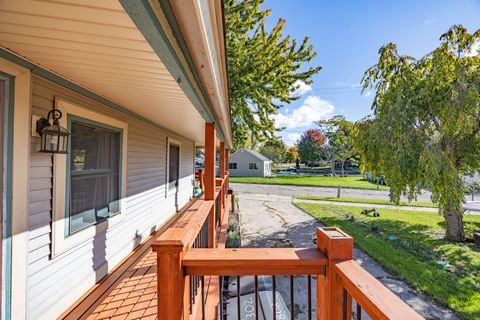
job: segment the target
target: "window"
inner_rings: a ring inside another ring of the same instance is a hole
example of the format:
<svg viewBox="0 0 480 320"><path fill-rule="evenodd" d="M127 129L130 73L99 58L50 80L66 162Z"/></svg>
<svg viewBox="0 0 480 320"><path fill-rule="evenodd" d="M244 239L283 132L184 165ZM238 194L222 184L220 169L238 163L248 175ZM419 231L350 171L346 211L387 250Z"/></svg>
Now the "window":
<svg viewBox="0 0 480 320"><path fill-rule="evenodd" d="M258 163L249 163L249 170L258 170Z"/></svg>
<svg viewBox="0 0 480 320"><path fill-rule="evenodd" d="M169 147L169 166L168 183L169 189L173 188L178 186L179 177L180 155L180 146L175 144L170 144Z"/></svg>
<svg viewBox="0 0 480 320"><path fill-rule="evenodd" d="M74 233L91 225L96 224L120 212L119 202L120 198L120 138L121 134L119 130L114 130L84 122L72 120L70 129L71 133L71 145L69 169L70 176L69 195L69 217L70 223L69 234Z"/></svg>
<svg viewBox="0 0 480 320"><path fill-rule="evenodd" d="M237 163L229 163L229 169L237 169Z"/></svg>

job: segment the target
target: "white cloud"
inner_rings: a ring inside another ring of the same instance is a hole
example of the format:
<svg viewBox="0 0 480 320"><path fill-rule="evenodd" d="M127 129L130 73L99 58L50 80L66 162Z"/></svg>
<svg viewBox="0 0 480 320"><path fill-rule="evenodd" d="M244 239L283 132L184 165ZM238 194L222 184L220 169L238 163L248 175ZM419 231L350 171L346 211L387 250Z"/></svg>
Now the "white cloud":
<svg viewBox="0 0 480 320"><path fill-rule="evenodd" d="M284 134L283 139L286 145L291 146L292 146L300 139L301 135L302 134L296 133L289 133L285 135Z"/></svg>
<svg viewBox="0 0 480 320"><path fill-rule="evenodd" d="M470 53L466 54L466 56L475 56L479 54L480 54L480 41L477 41L477 42L473 44L472 49Z"/></svg>
<svg viewBox="0 0 480 320"><path fill-rule="evenodd" d="M430 19L426 19L424 22L424 24L432 24L436 22L438 20L435 18L428 18Z"/></svg>
<svg viewBox="0 0 480 320"><path fill-rule="evenodd" d="M333 115L335 110L335 106L331 102L322 99L318 96L311 95L313 96L308 96L300 107L288 113L280 113L275 115L274 117L277 127L295 128L302 127L311 126L314 122L319 120L326 119Z"/></svg>
<svg viewBox="0 0 480 320"><path fill-rule="evenodd" d="M292 92L292 96L300 95L300 96L312 90L312 87L309 85L300 80L297 80L294 84L292 89L296 87L295 91Z"/></svg>

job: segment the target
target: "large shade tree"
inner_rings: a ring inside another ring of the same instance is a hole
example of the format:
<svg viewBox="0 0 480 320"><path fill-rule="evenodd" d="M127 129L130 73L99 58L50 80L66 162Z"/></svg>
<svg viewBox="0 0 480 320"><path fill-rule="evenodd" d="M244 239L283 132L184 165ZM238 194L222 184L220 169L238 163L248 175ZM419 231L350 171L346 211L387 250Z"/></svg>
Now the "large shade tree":
<svg viewBox="0 0 480 320"><path fill-rule="evenodd" d="M332 169L332 174L335 175L335 162L341 162L341 173L343 177L345 174L344 169L346 161L356 156L356 152L353 146L352 135L353 123L349 121L342 115L335 115L329 119L317 121L317 124L328 139L328 144L324 153L327 159L331 163Z"/></svg>
<svg viewBox="0 0 480 320"><path fill-rule="evenodd" d="M307 129L302 135L298 141L297 146L298 151L300 158L302 162L316 162L322 160L322 148L326 142L326 138L320 130L316 129Z"/></svg>
<svg viewBox="0 0 480 320"><path fill-rule="evenodd" d="M398 202L404 191L411 200L424 188L431 190L433 200L439 203L440 210L445 219L446 239L462 242L465 238L462 214L463 214L464 189L462 177L471 174L480 169L480 56L474 49L480 38L480 30L470 34L464 27L456 25L440 37L441 45L435 50L419 60L409 56L399 54L395 45L391 43L381 48L378 64L367 70L362 81L364 89L372 87L377 91L372 105L374 116L359 122L355 132L355 145L360 151L365 168L375 174L384 173L393 199Z"/></svg>
<svg viewBox="0 0 480 320"><path fill-rule="evenodd" d="M283 161L287 147L286 146L282 139L280 138L275 137L275 138L267 141L260 146L259 151L260 153L269 159L276 163L279 162Z"/></svg>
<svg viewBox="0 0 480 320"><path fill-rule="evenodd" d="M267 30L265 20L271 11L260 9L264 0L225 0L226 40L233 127L233 134L234 142L237 148L244 146L246 141L261 142L273 137L276 127L272 116L276 114L282 103L290 103L300 97L293 94L299 87L301 83L310 84L312 76L319 71L321 67L309 67L305 65L313 59L316 54L307 37L297 45L297 40L283 34L285 19L280 19L272 30Z"/></svg>

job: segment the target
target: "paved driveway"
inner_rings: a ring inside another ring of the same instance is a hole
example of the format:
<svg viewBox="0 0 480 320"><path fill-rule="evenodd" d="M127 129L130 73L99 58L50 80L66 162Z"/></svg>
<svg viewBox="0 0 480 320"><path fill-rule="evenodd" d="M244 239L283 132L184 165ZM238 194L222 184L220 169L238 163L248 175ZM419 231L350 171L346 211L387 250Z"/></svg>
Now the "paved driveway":
<svg viewBox="0 0 480 320"><path fill-rule="evenodd" d="M240 216L240 223L242 232L243 246L250 247L283 247L287 246L302 247L315 247L313 240L316 228L321 226L319 222L293 205L291 195L298 190L288 191L288 187L251 185L235 184L232 188L238 193ZM424 295L417 292L404 283L388 273L366 254L355 248L354 257L356 261L421 314L428 319L458 319L452 312L443 308ZM305 285L299 282L295 289L295 295L305 301L306 292ZM283 296L288 288L285 284L280 284L280 290ZM306 313L302 313L297 319L302 319ZM300 308L305 310L305 306L301 303ZM271 193L265 193L268 189ZM286 196L287 191L291 193Z"/></svg>

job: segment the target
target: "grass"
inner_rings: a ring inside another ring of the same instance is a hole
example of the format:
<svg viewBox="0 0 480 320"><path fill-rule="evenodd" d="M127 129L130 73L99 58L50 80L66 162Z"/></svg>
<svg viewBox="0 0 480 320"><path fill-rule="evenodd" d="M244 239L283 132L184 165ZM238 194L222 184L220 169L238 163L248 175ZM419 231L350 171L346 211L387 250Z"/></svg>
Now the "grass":
<svg viewBox="0 0 480 320"><path fill-rule="evenodd" d="M337 177L313 175L278 175L273 178L251 177L230 177L230 182L243 183L268 184L283 185L309 186L324 187L335 187L340 186L344 188L383 190L388 190L389 188L385 186L378 186L375 184L364 179L359 175L343 177Z"/></svg>
<svg viewBox="0 0 480 320"><path fill-rule="evenodd" d="M377 218L369 217L359 214L363 208L359 207L340 206L309 203L296 203L297 206L328 226L335 226L343 230L354 238L355 244L389 270L416 288L421 290L436 300L454 310L464 319L480 319L480 248L470 244L458 244L443 240L444 229L443 218L436 213L393 209L379 209L381 216ZM480 230L480 216L465 215L465 222ZM372 225L379 226L380 234L374 234L370 231ZM449 263L447 267L440 266L437 261L443 261ZM389 240L388 236L397 237Z"/></svg>
<svg viewBox="0 0 480 320"><path fill-rule="evenodd" d="M437 205L430 202L401 202L397 204L388 200L380 199L353 198L340 198L328 196L297 196L296 199L313 200L319 200L335 202L361 203L368 204L396 205L401 206L424 207L437 208Z"/></svg>

